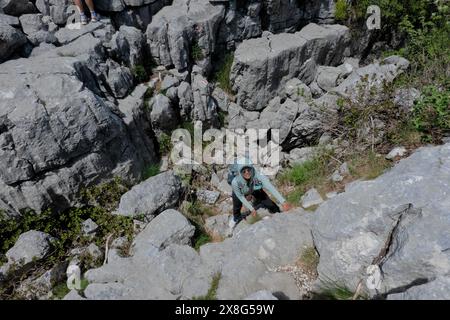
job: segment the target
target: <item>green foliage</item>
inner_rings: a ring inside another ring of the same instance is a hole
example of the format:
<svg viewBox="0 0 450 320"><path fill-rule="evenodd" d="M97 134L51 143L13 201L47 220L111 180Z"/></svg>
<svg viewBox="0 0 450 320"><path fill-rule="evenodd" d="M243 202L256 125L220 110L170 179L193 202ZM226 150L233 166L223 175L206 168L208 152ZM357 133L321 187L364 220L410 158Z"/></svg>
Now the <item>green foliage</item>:
<svg viewBox="0 0 450 320"><path fill-rule="evenodd" d="M199 61L203 59L204 59L204 55L202 50L199 45L197 41L195 41L192 43L191 50L191 56L194 61Z"/></svg>
<svg viewBox="0 0 450 320"><path fill-rule="evenodd" d="M281 182L290 182L297 186L308 185L312 183L317 180L317 179L326 175L327 171L326 169L327 165L324 157L317 156L314 159L306 161L303 163L295 165L281 176L280 179Z"/></svg>
<svg viewBox="0 0 450 320"><path fill-rule="evenodd" d="M159 146L159 150L161 155L168 155L172 147L171 138L168 134L164 133L160 133L157 138Z"/></svg>
<svg viewBox="0 0 450 320"><path fill-rule="evenodd" d="M366 17L367 8L371 5L375 5L380 6L382 18L382 24L390 28L395 27L402 19L406 15L418 18L424 16L428 15L433 6L432 2L428 0L357 0L353 5L353 10L357 19L365 19Z"/></svg>
<svg viewBox="0 0 450 320"><path fill-rule="evenodd" d="M149 76L148 75L146 70L144 66L140 65L133 66L132 73L137 82L142 83L147 81Z"/></svg>
<svg viewBox="0 0 450 320"><path fill-rule="evenodd" d="M145 169L143 173L143 180L145 180L160 173L160 165L158 164L152 164Z"/></svg>
<svg viewBox="0 0 450 320"><path fill-rule="evenodd" d="M218 288L221 277L221 274L219 273L215 275L214 275L212 280L211 285L206 295L205 296L193 297L193 300L217 300L217 288Z"/></svg>
<svg viewBox="0 0 450 320"><path fill-rule="evenodd" d="M334 286L329 286L325 288L321 291L317 293L314 293L312 297L313 300L349 300L353 298L354 293L346 287L341 285L336 285Z"/></svg>
<svg viewBox="0 0 450 320"><path fill-rule="evenodd" d="M214 74L213 79L217 83L219 87L229 94L232 94L232 90L230 78L231 69L233 62L234 57L232 53L227 53L224 57L222 62L219 67L216 73Z"/></svg>
<svg viewBox="0 0 450 320"><path fill-rule="evenodd" d="M84 202L91 206L96 206L104 208L111 211L116 208L121 197L124 193L128 191L128 187L124 185L122 181L119 177L115 177L112 181L98 185L82 189L80 193Z"/></svg>
<svg viewBox="0 0 450 320"><path fill-rule="evenodd" d="M427 86L422 93L422 98L414 105L413 117L412 121L415 128L423 133L423 137L428 141L435 141L440 139L445 132L450 132L450 87L444 91L444 89L440 90L433 86Z"/></svg>
<svg viewBox="0 0 450 320"><path fill-rule="evenodd" d="M298 203L305 192L309 189L313 187L319 188L328 183L328 177L331 173L332 167L331 157L333 152L328 150L320 150L312 159L296 165L282 173L278 179L279 183L292 185L296 188L287 195L287 200L292 203Z"/></svg>
<svg viewBox="0 0 450 320"><path fill-rule="evenodd" d="M336 3L335 15L335 19L338 21L343 21L347 19L348 17L348 10L347 1L345 0L337 0Z"/></svg>
<svg viewBox="0 0 450 320"><path fill-rule="evenodd" d="M198 251L202 245L203 245L212 241L211 237L207 234L203 233L195 239L194 244L194 249Z"/></svg>
<svg viewBox="0 0 450 320"><path fill-rule="evenodd" d="M52 290L53 296L52 298L58 300L62 300L70 291L68 287L66 282L62 282L55 286L54 286Z"/></svg>

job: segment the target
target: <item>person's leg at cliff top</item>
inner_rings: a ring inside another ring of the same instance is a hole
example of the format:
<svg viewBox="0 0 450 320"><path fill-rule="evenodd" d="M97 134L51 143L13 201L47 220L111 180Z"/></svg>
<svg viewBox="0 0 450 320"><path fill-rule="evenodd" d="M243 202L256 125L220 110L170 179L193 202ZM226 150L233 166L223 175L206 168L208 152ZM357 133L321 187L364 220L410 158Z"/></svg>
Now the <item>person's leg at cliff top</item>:
<svg viewBox="0 0 450 320"><path fill-rule="evenodd" d="M75 4L79 10L80 12L80 20L83 25L87 24L87 17L85 13L84 14L84 9L82 0L74 0ZM85 0L86 4L88 7L90 11L91 15L91 21L94 22L98 21L98 15L95 11L95 8L93 0Z"/></svg>

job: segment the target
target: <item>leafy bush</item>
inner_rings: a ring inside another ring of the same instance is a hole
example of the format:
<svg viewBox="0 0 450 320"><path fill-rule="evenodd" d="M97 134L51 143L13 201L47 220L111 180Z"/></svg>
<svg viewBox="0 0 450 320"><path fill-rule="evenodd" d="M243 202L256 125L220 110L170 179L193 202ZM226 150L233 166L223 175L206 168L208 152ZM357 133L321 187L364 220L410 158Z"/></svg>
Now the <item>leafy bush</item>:
<svg viewBox="0 0 450 320"><path fill-rule="evenodd" d="M160 165L158 164L152 164L145 169L143 173L143 180L145 180L160 173Z"/></svg>
<svg viewBox="0 0 450 320"><path fill-rule="evenodd" d="M192 43L191 50L191 56L194 61L199 61L204 59L204 55L202 50L197 41L195 41Z"/></svg>
<svg viewBox="0 0 450 320"><path fill-rule="evenodd" d="M348 11L347 1L345 0L337 0L336 4L335 15L335 19L338 21L343 21L347 19L348 15L347 9Z"/></svg>
<svg viewBox="0 0 450 320"><path fill-rule="evenodd" d="M137 82L142 83L147 81L149 76L148 75L146 70L144 66L140 65L133 66L132 73L135 78Z"/></svg>
<svg viewBox="0 0 450 320"><path fill-rule="evenodd" d="M422 93L422 98L418 101L414 107L412 123L416 129L423 133L423 137L428 141L435 141L440 139L445 132L450 132L450 89L440 90L433 86L427 86Z"/></svg>
<svg viewBox="0 0 450 320"><path fill-rule="evenodd" d="M117 206L119 202L121 197L124 193L128 191L128 188L122 181L119 177L115 177L112 181L98 185L82 189L80 193L84 202L91 206L98 206L110 211L114 210Z"/></svg>
<svg viewBox="0 0 450 320"><path fill-rule="evenodd" d="M167 155L170 151L172 147L171 138L168 134L164 133L162 133L158 135L157 139L159 144L159 148L160 154L165 155Z"/></svg>

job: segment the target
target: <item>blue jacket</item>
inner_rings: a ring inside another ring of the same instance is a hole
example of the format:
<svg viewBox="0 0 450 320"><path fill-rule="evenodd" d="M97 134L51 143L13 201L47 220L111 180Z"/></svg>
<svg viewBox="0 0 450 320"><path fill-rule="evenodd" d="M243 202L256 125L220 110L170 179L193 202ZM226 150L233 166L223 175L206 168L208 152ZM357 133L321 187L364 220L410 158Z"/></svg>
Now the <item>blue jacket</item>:
<svg viewBox="0 0 450 320"><path fill-rule="evenodd" d="M266 176L259 173L254 167L249 159L243 158L239 159L237 164L238 174L234 178L231 183L233 192L235 193L238 198L247 209L251 211L254 211L252 204L244 197L251 194L256 190L264 189L272 194L281 205L286 201L284 198L277 190ZM248 181L241 175L242 169L247 167L252 170L252 174L250 180Z"/></svg>

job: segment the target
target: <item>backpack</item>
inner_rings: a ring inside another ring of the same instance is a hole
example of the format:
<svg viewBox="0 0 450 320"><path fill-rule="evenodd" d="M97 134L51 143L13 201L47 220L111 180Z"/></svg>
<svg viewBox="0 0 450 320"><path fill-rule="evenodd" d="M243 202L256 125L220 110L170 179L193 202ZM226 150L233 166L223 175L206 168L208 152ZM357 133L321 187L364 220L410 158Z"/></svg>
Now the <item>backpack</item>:
<svg viewBox="0 0 450 320"><path fill-rule="evenodd" d="M239 174L238 169L238 165L236 159L235 159L234 163L230 165L229 165L228 169L228 173L227 180L228 184L231 185L234 178L235 177Z"/></svg>

